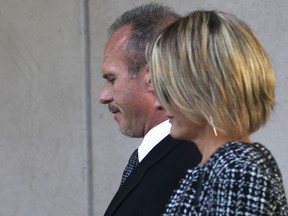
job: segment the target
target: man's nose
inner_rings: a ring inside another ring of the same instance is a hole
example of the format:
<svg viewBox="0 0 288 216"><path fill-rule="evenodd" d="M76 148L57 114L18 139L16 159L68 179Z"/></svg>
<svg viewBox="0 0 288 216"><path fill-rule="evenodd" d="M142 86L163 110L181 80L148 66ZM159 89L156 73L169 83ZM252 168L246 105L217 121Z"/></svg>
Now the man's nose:
<svg viewBox="0 0 288 216"><path fill-rule="evenodd" d="M99 98L99 102L102 104L106 104L112 102L113 99L112 96L108 90L104 87L101 92Z"/></svg>

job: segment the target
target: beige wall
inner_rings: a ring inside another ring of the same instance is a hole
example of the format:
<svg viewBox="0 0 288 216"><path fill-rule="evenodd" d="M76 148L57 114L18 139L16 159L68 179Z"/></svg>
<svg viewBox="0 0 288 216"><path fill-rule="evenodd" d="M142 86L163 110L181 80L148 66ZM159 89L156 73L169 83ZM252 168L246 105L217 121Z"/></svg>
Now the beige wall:
<svg viewBox="0 0 288 216"><path fill-rule="evenodd" d="M0 10L0 130L0 216L42 216L87 215L87 184L86 163L85 122L84 118L85 104L83 99L85 86L83 79L84 68L83 33L82 9L81 2L77 0L24 0L2 0Z"/></svg>
<svg viewBox="0 0 288 216"><path fill-rule="evenodd" d="M131 153L142 140L124 137L118 131L117 125L105 106L98 104L98 97L102 86L101 67L103 48L107 38L106 31L112 21L124 11L138 5L150 2L146 0L127 0L123 1L109 0L25 0L2 0L0 10L0 151L0 216L101 216L118 187L122 171ZM270 56L275 69L278 83L277 90L278 107L273 114L270 123L253 137L269 147L278 161L283 174L286 190L288 186L288 171L286 167L288 150L286 139L288 131L287 121L288 63L288 28L286 11L288 7L288 2L284 0L273 1L269 0L168 0L163 1L181 13L201 8L218 9L233 13L248 22L260 37Z"/></svg>

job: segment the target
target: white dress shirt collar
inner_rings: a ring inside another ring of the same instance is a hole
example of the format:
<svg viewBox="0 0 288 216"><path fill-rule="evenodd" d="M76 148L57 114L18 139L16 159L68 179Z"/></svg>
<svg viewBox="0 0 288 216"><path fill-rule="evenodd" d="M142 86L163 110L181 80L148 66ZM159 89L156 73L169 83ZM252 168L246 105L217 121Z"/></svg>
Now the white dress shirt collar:
<svg viewBox="0 0 288 216"><path fill-rule="evenodd" d="M138 149L138 154L139 162L141 162L146 155L163 139L170 133L171 124L170 124L169 120L166 120L153 128L144 136L143 140Z"/></svg>

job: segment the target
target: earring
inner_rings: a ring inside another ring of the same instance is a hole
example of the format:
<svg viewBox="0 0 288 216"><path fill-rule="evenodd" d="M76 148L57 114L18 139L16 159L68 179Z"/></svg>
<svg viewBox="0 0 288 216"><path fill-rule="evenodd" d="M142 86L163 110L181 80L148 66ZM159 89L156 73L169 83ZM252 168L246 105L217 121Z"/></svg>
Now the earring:
<svg viewBox="0 0 288 216"><path fill-rule="evenodd" d="M213 129L215 136L218 136L216 128L214 124L212 116L210 116L210 119L211 125Z"/></svg>

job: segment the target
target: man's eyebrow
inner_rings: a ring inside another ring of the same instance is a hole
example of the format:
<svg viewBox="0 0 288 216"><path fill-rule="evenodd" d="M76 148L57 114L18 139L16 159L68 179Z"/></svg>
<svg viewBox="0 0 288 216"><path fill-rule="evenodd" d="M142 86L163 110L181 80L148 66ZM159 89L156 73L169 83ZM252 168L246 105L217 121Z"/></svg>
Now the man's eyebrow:
<svg viewBox="0 0 288 216"><path fill-rule="evenodd" d="M109 79L108 78L114 77L114 75L109 73L106 73L108 74L104 74L102 77L105 79Z"/></svg>

